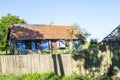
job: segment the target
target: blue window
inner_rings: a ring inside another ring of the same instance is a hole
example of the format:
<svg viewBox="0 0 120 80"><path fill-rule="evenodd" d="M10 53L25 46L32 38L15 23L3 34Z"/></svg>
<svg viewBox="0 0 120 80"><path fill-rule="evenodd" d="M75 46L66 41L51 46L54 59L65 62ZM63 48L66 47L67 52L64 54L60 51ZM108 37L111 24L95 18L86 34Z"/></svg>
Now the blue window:
<svg viewBox="0 0 120 80"><path fill-rule="evenodd" d="M49 41L47 40L42 40L41 43L41 50L44 51L49 50Z"/></svg>
<svg viewBox="0 0 120 80"><path fill-rule="evenodd" d="M65 42L64 40L60 40L59 43L59 48L65 48L66 47Z"/></svg>
<svg viewBox="0 0 120 80"><path fill-rule="evenodd" d="M25 43L24 42L20 42L19 44L18 42L19 48L20 51L25 51Z"/></svg>
<svg viewBox="0 0 120 80"><path fill-rule="evenodd" d="M32 50L36 50L35 41L32 41Z"/></svg>

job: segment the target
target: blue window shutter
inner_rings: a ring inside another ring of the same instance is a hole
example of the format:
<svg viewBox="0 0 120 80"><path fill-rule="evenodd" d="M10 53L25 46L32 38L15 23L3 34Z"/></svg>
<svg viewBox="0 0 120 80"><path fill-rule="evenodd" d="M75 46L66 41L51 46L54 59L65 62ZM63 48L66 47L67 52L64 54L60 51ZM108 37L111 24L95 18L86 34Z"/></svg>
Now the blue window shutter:
<svg viewBox="0 0 120 80"><path fill-rule="evenodd" d="M42 40L41 43L41 50L44 51L45 51L49 49L49 45L47 44L49 44L48 40Z"/></svg>
<svg viewBox="0 0 120 80"><path fill-rule="evenodd" d="M32 50L36 50L35 43L35 41L32 41Z"/></svg>
<svg viewBox="0 0 120 80"><path fill-rule="evenodd" d="M24 42L20 42L19 45L19 50L21 51L25 51L25 43Z"/></svg>
<svg viewBox="0 0 120 80"><path fill-rule="evenodd" d="M65 41L64 40L60 40L59 43L59 47L61 48L65 48L66 46L65 45Z"/></svg>

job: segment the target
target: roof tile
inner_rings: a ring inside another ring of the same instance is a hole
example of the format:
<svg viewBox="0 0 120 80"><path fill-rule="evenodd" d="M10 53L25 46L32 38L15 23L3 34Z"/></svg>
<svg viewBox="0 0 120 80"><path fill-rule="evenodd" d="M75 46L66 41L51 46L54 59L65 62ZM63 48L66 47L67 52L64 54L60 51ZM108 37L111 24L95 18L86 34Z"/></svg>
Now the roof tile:
<svg viewBox="0 0 120 80"><path fill-rule="evenodd" d="M11 28L10 36L11 34L12 38L16 38L18 40L26 40L35 39L33 40L38 39L71 39L69 38L74 39L78 39L79 37L78 38L77 34L80 33L71 26L63 26L49 25L41 25L43 26L39 25L41 26L37 25L29 25L25 24L27 25L22 26L24 25L16 25L12 27ZM81 34L80 37L82 36L82 38L84 38ZM73 34L71 33L73 32ZM71 35L72 34L72 37Z"/></svg>

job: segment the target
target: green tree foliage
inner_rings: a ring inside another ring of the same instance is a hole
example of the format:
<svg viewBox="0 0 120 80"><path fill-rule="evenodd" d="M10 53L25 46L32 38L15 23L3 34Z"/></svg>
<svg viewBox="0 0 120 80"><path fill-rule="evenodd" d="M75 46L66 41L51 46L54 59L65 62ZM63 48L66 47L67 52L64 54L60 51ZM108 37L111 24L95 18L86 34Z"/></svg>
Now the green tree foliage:
<svg viewBox="0 0 120 80"><path fill-rule="evenodd" d="M98 43L97 39L92 39L90 40L89 49L99 48L98 47Z"/></svg>
<svg viewBox="0 0 120 80"><path fill-rule="evenodd" d="M10 26L14 24L24 24L27 22L24 20L19 18L19 16L13 15L11 15L10 13L8 14L7 15L2 17L0 20L0 51L2 51L6 50L7 45L8 47L7 42L7 37L8 31Z"/></svg>
<svg viewBox="0 0 120 80"><path fill-rule="evenodd" d="M81 26L76 23L75 23L71 26L74 26L76 30L78 30L80 33L81 34L85 37L87 38L88 37L92 35L89 33L88 32L86 29L79 27Z"/></svg>

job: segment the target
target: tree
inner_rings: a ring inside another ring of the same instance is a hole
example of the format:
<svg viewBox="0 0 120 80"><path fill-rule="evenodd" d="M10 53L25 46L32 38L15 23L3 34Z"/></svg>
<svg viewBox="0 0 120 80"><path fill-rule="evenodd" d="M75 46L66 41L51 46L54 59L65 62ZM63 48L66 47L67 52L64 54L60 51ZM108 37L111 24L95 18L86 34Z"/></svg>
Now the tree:
<svg viewBox="0 0 120 80"><path fill-rule="evenodd" d="M93 49L91 50L95 49L98 49L98 40L96 39L92 39L90 40L89 49Z"/></svg>
<svg viewBox="0 0 120 80"><path fill-rule="evenodd" d="M7 41L7 37L8 31L11 25L16 24L26 24L26 21L22 19L19 18L19 16L13 15L11 15L10 13L5 16L1 16L3 17L0 19L0 51L4 51L7 50L8 42ZM7 53L7 52L6 51L6 53Z"/></svg>
<svg viewBox="0 0 120 80"><path fill-rule="evenodd" d="M71 26L74 26L76 30L78 30L80 33L81 34L85 37L87 38L88 37L92 35L90 34L86 31L86 29L79 27L81 26L76 23L75 23Z"/></svg>

